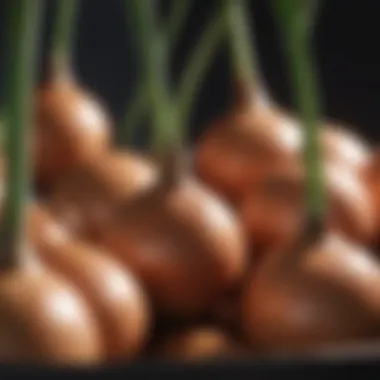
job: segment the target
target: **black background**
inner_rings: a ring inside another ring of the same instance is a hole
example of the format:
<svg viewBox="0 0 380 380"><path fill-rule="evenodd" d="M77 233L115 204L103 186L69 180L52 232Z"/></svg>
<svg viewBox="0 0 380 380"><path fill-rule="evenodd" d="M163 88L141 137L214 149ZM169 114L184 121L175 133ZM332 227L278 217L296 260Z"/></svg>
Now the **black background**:
<svg viewBox="0 0 380 380"><path fill-rule="evenodd" d="M380 66L380 56L377 52L380 29L378 0L324 0L317 28L316 49L324 98L324 111L326 116L352 124L355 129L372 141L380 141ZM137 64L133 47L133 31L126 27L126 14L122 0L82 0L80 9L74 61L78 78L102 98L109 109L115 121L120 122L127 99L132 96L137 77ZM268 0L251 1L254 18L262 69L273 97L282 105L291 106L291 92L288 85L286 72ZM197 105L191 129L191 136L196 137L212 118L223 111L231 96L229 81L230 75L225 52L222 48L211 69L201 94L197 100ZM215 9L220 0L193 0L192 8L185 26L183 35L173 57L173 77L176 78L186 60L186 55L201 31L202 26ZM46 0L44 41L42 50L46 52L54 0ZM0 0L1 28L3 32L7 21L5 10L8 0ZM4 68L5 52L2 48L0 58L0 69ZM2 84L5 79L0 75Z"/></svg>

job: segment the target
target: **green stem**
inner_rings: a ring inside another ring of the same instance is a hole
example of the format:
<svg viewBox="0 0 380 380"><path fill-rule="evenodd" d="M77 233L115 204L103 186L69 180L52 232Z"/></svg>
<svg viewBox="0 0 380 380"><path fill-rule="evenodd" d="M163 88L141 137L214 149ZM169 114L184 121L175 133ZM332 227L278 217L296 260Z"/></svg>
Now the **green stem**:
<svg viewBox="0 0 380 380"><path fill-rule="evenodd" d="M184 21L187 15L192 4L192 1L188 0L183 0L179 1L175 0L172 0L173 4L169 15L167 32L168 48L171 49L176 46L177 43L184 25Z"/></svg>
<svg viewBox="0 0 380 380"><path fill-rule="evenodd" d="M325 213L325 200L323 182L323 163L321 156L320 138L319 133L321 114L318 82L312 54L310 47L310 34L313 18L316 8L316 1L300 2L300 0L288 0L286 5L280 0L274 0L275 9L278 21L281 26L281 34L282 34L297 105L304 128L305 139L304 152L304 159L307 176L307 205L310 219L323 220Z"/></svg>
<svg viewBox="0 0 380 380"><path fill-rule="evenodd" d="M189 119L194 100L209 66L223 36L224 28L224 23L222 18L218 15L212 19L205 29L198 44L194 48L187 67L183 72L180 80L179 93L179 105L180 119L183 124L184 125L189 122Z"/></svg>
<svg viewBox="0 0 380 380"><path fill-rule="evenodd" d="M147 109L148 96L146 92L146 86L141 83L138 87L136 92L132 100L128 104L128 108L123 121L121 125L119 130L120 134L119 140L122 145L127 145L133 143L137 127L143 116L143 112Z"/></svg>
<svg viewBox="0 0 380 380"><path fill-rule="evenodd" d="M225 24L230 40L230 54L233 60L233 64L236 82L253 87L257 87L261 81L258 65L258 59L253 38L251 38L252 31L250 29L250 24L248 20L248 16L249 12L246 4L246 0L223 0L223 11L225 20Z"/></svg>
<svg viewBox="0 0 380 380"><path fill-rule="evenodd" d="M146 80L148 99L153 112L153 128L152 151L159 153L166 152L169 147L172 148L179 141L179 135L175 136L178 118L175 108L174 109L168 86L169 81L167 55L168 50L165 39L156 19L155 4L155 0L125 0L132 5L135 22L135 30L139 41L140 51L140 59Z"/></svg>
<svg viewBox="0 0 380 380"><path fill-rule="evenodd" d="M74 38L75 22L78 5L78 0L57 0L55 19L52 41L52 51L51 55L53 70L59 73L61 70L67 70L71 63L72 46Z"/></svg>
<svg viewBox="0 0 380 380"><path fill-rule="evenodd" d="M121 131L123 132L120 137L121 142L124 144L132 143L136 128L141 119L146 108L148 95L146 93L146 84L144 82L139 84L135 95L132 100L128 105L127 110L122 125ZM167 47L170 52L177 44L187 14L189 9L192 4L191 0L173 0L173 4L169 15L167 33L166 32L167 40Z"/></svg>
<svg viewBox="0 0 380 380"><path fill-rule="evenodd" d="M8 61L6 102L7 116L7 146L8 150L6 171L8 176L7 197L4 223L2 227L2 242L6 250L2 252L5 265L14 267L18 264L20 257L20 248L24 243L24 237L26 218L26 211L30 187L30 174L29 139L32 116L32 102L34 83L36 75L37 41L37 36L39 31L42 0L12 0L10 7L10 13L9 17L10 23L8 45Z"/></svg>
<svg viewBox="0 0 380 380"><path fill-rule="evenodd" d="M4 147L5 141L5 136L6 130L5 132L6 124L6 117L5 110L6 109L2 108L0 110L0 151L2 151Z"/></svg>

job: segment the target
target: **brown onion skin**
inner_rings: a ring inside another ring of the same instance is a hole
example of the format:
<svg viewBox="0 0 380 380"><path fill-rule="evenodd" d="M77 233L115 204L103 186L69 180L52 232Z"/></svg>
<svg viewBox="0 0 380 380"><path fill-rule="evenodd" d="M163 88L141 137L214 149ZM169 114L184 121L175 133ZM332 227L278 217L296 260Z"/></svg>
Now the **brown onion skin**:
<svg viewBox="0 0 380 380"><path fill-rule="evenodd" d="M378 293L380 284L380 268L378 262L371 252L335 234L327 234L317 241L306 251L294 253L284 251L274 252L266 257L245 288L242 303L242 325L245 333L253 346L265 353L286 352L295 352L313 347L317 348L322 345L356 341L379 334L380 298Z"/></svg>
<svg viewBox="0 0 380 380"><path fill-rule="evenodd" d="M240 290L244 288L244 283L242 283L239 288L239 289L225 296L214 308L212 317L215 322L219 325L224 327L236 334L240 336L241 330L240 326L241 316L241 303L242 291Z"/></svg>
<svg viewBox="0 0 380 380"><path fill-rule="evenodd" d="M380 226L380 151L378 147L373 153L371 157L370 161L365 171L365 175L364 176L370 192L374 211L375 219L375 225L376 233L372 242L377 248L380 247L380 240L379 236Z"/></svg>
<svg viewBox="0 0 380 380"><path fill-rule="evenodd" d="M240 206L241 219L252 243L256 248L255 252L264 252L276 245L284 247L293 242L304 225L306 208L305 203L305 178L303 170L299 167L278 166L272 168L270 174L264 174L256 183L252 183L250 191L243 199ZM354 241L367 244L372 241L375 231L375 220L370 193L364 183L357 174L347 168L340 165L330 163L325 165L326 194L328 201L328 227L333 230L341 232Z"/></svg>
<svg viewBox="0 0 380 380"><path fill-rule="evenodd" d="M271 166L277 163L292 162L294 155L299 156L302 152L303 139L302 130L297 120L275 105L262 94L255 95L246 85L238 85L238 93L240 97L231 112L215 121L205 132L198 142L195 157L195 165L200 178L233 203L239 203L251 182L255 180L256 176L269 171ZM336 163L357 172L361 172L368 162L370 150L366 143L344 126L339 126L328 121L323 127L323 137L322 141L325 159L329 162Z"/></svg>
<svg viewBox="0 0 380 380"><path fill-rule="evenodd" d="M176 331L170 333L159 342L155 348L155 352L157 357L168 360L174 360L195 362L228 357L241 356L244 351L242 345L237 342L229 333L220 328L213 326L201 326L189 327Z"/></svg>
<svg viewBox="0 0 380 380"><path fill-rule="evenodd" d="M63 72L54 75L36 94L36 102L34 140L34 146L35 168L38 182L43 189L48 190L62 175L79 166L86 165L109 148L111 138L110 121L103 107L93 95L83 90L67 72Z"/></svg>
<svg viewBox="0 0 380 380"><path fill-rule="evenodd" d="M153 162L136 153L125 151L112 151L84 167L72 172L67 176L61 179L53 189L49 198L49 208L52 213L63 225L74 233L92 240L96 239L99 233L112 217L114 212L120 205L130 200L153 185L158 180L158 171Z"/></svg>
<svg viewBox="0 0 380 380"><path fill-rule="evenodd" d="M148 339L150 323L150 312L148 302L142 288L132 274L111 257L106 251L86 243L75 240L69 238L66 231L41 208L35 206L32 215L35 227L33 236L35 244L39 247L38 254L43 263L75 285L92 308L101 328L103 333L105 349L109 360L130 359L140 352Z"/></svg>
<svg viewBox="0 0 380 380"><path fill-rule="evenodd" d="M47 206L40 203L34 202L29 205L28 216L28 233L31 244L40 251L43 251L53 247L61 245L73 240L73 238L69 231L56 221L52 217L48 211Z"/></svg>
<svg viewBox="0 0 380 380"><path fill-rule="evenodd" d="M123 268L105 252L87 244L78 242L73 242L58 246L48 251L41 253L43 260L59 273L63 275L78 288L94 311L103 334L107 354L109 360L130 359L136 356L142 349L147 341L150 324L150 316L148 302L142 289L133 275Z"/></svg>
<svg viewBox="0 0 380 380"><path fill-rule="evenodd" d="M239 223L227 206L210 191L190 176L177 177L171 182L159 184L126 206L101 234L102 244L128 266L142 281L161 313L183 317L192 317L207 312L218 298L238 281L245 269L246 259L245 242Z"/></svg>
<svg viewBox="0 0 380 380"><path fill-rule="evenodd" d="M238 202L250 183L258 173L268 170L268 165L287 160L292 160L293 155L298 153L302 139L299 127L293 119L271 105L261 101L238 106L227 115L219 119L208 128L198 142L195 155L195 167L200 178L222 195L234 203Z"/></svg>
<svg viewBox="0 0 380 380"><path fill-rule="evenodd" d="M3 271L0 276L0 360L4 362L17 363L23 363L27 362L64 365L89 365L100 364L104 359L101 342L97 325L91 311L79 293L67 282L40 264L38 260L31 256L30 252L26 252L24 260L17 269Z"/></svg>

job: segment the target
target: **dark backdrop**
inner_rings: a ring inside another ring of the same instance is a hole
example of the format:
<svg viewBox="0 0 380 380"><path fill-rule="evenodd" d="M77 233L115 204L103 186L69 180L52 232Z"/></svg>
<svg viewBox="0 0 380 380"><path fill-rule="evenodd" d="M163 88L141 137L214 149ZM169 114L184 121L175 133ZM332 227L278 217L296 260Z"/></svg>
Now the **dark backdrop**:
<svg viewBox="0 0 380 380"><path fill-rule="evenodd" d="M324 111L327 116L350 123L370 139L380 141L380 130L377 125L380 120L380 56L377 52L377 37L380 33L380 23L378 19L378 0L325 0L319 21L316 42L324 99ZM77 36L75 62L78 77L87 85L103 98L116 121L120 121L127 99L132 95L137 75L137 67L132 43L133 32L125 27L125 13L122 0L82 0L79 18L79 28ZM274 97L281 104L291 107L291 95L286 78L286 73L268 4L269 0L250 1L254 12L261 63L267 81ZM225 52L221 51L214 63L198 101L191 129L192 136L196 137L208 121L217 114L222 112L230 97L228 68ZM220 0L193 0L193 5L181 40L175 53L173 72L178 73L185 61L186 54L193 43L206 19L215 8ZM46 23L44 40L46 45L52 6L55 0L47 0ZM7 0L0 0L1 24L4 28L5 16L4 11ZM0 68L2 70L5 56L2 49L0 57Z"/></svg>

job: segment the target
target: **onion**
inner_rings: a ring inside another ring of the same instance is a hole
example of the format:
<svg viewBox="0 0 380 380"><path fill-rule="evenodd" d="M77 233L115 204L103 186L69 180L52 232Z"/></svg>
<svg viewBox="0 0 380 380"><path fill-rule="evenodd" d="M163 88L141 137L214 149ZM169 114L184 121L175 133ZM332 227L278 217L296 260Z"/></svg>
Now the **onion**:
<svg viewBox="0 0 380 380"><path fill-rule="evenodd" d="M49 364L84 365L99 364L104 358L97 324L91 310L78 292L69 283L38 263L33 257L32 252L23 252L25 263L16 270L2 273L0 277L0 321L0 360L7 362L42 362Z"/></svg>
<svg viewBox="0 0 380 380"><path fill-rule="evenodd" d="M40 186L46 191L63 175L75 168L88 163L106 150L110 142L110 120L104 108L92 94L78 84L71 70L71 48L74 18L76 11L76 0L71 0L57 3L57 12L50 56L50 76L45 84L37 91L35 103L35 113L33 143L33 150L35 161L36 178Z"/></svg>
<svg viewBox="0 0 380 380"><path fill-rule="evenodd" d="M305 176L303 171L294 167L286 167L282 166L273 167L270 173L262 174L261 179L251 185L251 190L243 198L239 209L243 224L255 249L254 252L265 251L276 246L285 246L297 239L304 225L307 216L305 186ZM374 237L375 229L375 216L373 210L372 200L369 191L358 175L344 166L330 163L325 166L325 181L326 195L328 200L327 221L329 227L344 234L351 240L362 243L370 243Z"/></svg>
<svg viewBox="0 0 380 380"><path fill-rule="evenodd" d="M156 355L161 358L172 360L188 361L193 362L204 361L212 359L220 359L228 357L234 357L243 353L243 347L235 339L222 329L210 326L194 326L170 333L161 340L155 349Z"/></svg>
<svg viewBox="0 0 380 380"><path fill-rule="evenodd" d="M124 207L110 224L105 227L100 235L102 244L141 278L161 312L182 316L199 315L209 310L217 299L240 279L245 269L245 245L240 226L233 214L216 195L192 178L185 175L183 178L176 178L151 189Z"/></svg>
<svg viewBox="0 0 380 380"><path fill-rule="evenodd" d="M65 75L57 74L58 78L53 77L37 94L36 103L36 113L34 143L34 150L37 179L42 186L50 188L63 175L80 166L84 166L99 156L108 149L110 140L110 122L102 107L91 95L83 90L69 77Z"/></svg>
<svg viewBox="0 0 380 380"><path fill-rule="evenodd" d="M113 216L113 212L126 202L130 201L141 192L143 192L156 182L158 177L155 165L143 156L127 151L113 151L96 160L84 168L80 168L63 178L59 182L52 190L49 200L49 208L58 220L70 230L81 236L85 236L90 239L96 239L99 233Z"/></svg>
<svg viewBox="0 0 380 380"><path fill-rule="evenodd" d="M337 235L331 234L318 241L304 252L298 254L299 259L295 260L296 253L290 253L285 250L271 254L261 265L245 288L242 304L242 325L245 334L253 345L264 352L293 351L334 343L354 341L361 338L368 338L379 333L379 298L376 292L380 285L380 269L379 264L373 254L360 246L356 245Z"/></svg>

